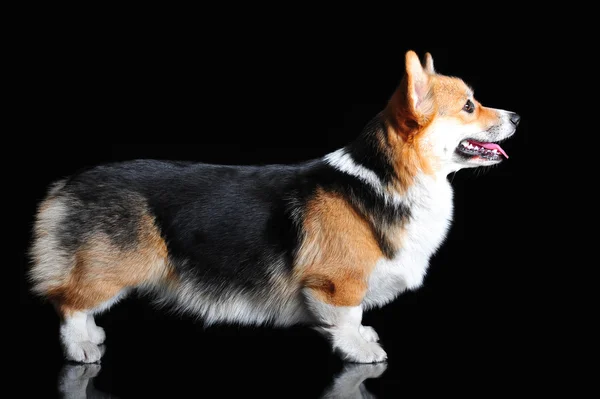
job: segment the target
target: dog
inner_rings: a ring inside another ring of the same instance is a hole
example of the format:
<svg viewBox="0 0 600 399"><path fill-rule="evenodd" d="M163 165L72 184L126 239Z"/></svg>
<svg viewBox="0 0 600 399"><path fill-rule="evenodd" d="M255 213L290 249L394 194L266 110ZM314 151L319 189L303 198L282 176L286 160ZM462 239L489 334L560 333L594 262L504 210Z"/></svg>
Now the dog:
<svg viewBox="0 0 600 399"><path fill-rule="evenodd" d="M208 325L215 323L287 326L306 323L329 338L332 349L348 362L373 363L388 359L374 328L360 324L364 311L387 304L404 291L421 287L430 259L445 239L453 214L452 189L446 177L459 169L495 165L509 157L498 143L513 135L521 118L516 113L484 107L473 98L473 90L460 79L436 73L431 55L427 52L423 64L414 51L405 53L405 72L386 105L350 144L321 158L290 165L242 166L151 160L136 160L95 166L54 183L38 206L32 233L30 279L33 292L52 303L60 316L60 338L66 359L86 363L98 362L102 355L99 345L105 340L104 330L95 324L94 317L134 290L150 294L160 303L200 317Z"/></svg>

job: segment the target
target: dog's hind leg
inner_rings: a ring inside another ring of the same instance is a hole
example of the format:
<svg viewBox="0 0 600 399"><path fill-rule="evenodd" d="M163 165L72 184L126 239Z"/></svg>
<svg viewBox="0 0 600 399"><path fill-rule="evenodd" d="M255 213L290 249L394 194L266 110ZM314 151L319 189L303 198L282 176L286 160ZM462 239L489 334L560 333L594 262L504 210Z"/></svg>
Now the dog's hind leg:
<svg viewBox="0 0 600 399"><path fill-rule="evenodd" d="M60 336L61 342L65 356L68 360L85 363L93 363L100 360L102 353L96 342L92 341L95 337L97 341L97 335L91 336L88 329L88 313L83 311L74 311L62 315L60 330Z"/></svg>
<svg viewBox="0 0 600 399"><path fill-rule="evenodd" d="M124 289L116 295L107 301L106 301L99 306L91 310L87 315L87 328L90 341L98 345L104 343L106 336L103 328L96 325L94 317L97 314L109 309L112 306L118 301L125 297L129 291L128 289Z"/></svg>
<svg viewBox="0 0 600 399"><path fill-rule="evenodd" d="M104 330L95 324L94 314L106 309L124 296L127 290L123 285L119 286L115 280L111 281L109 276L104 276L93 273L83 265L77 265L73 271L71 277L67 283L48 292L47 296L55 306L61 319L60 328L60 338L65 356L68 360L85 363L93 363L99 361L102 355L102 350L97 346L103 343L106 337Z"/></svg>
<svg viewBox="0 0 600 399"><path fill-rule="evenodd" d="M96 325L94 315L88 312L87 317L87 329L89 340L93 343L97 345L104 343L106 336L104 329Z"/></svg>
<svg viewBox="0 0 600 399"><path fill-rule="evenodd" d="M101 348L97 347L104 342L106 337L104 330L95 324L94 314L106 309L120 299L124 297L126 290L122 290L107 300L95 307L85 306L76 306L77 302L73 301L73 297L70 301L61 300L59 296L55 302L58 312L61 317L60 332L60 336L61 342L66 358L73 361L85 363L91 363L99 361L102 354ZM105 296L112 295L108 291Z"/></svg>
<svg viewBox="0 0 600 399"><path fill-rule="evenodd" d="M129 253L117 250L108 240L97 237L93 242L77 251L75 265L64 283L46 292L46 296L53 302L61 318L60 336L66 357L70 360L87 363L99 361L101 354L97 346L105 341L105 331L95 324L94 315L106 309L125 296L129 289L140 285L156 283L162 280L161 276L166 276L165 260L147 259L147 252L139 248Z"/></svg>
<svg viewBox="0 0 600 399"><path fill-rule="evenodd" d="M61 221L68 217L68 203L62 197L45 201L41 207L35 229L36 237L32 248L33 264L30 273L34 292L48 299L55 307L61 318L60 337L66 358L74 361L88 363L97 362L103 354L98 345L106 340L104 330L95 325L94 314L108 308L132 288L160 284L173 277L167 261L167 248L154 223L154 219L142 208L133 223L135 227L133 236L124 246L119 235L111 235L99 228L79 226L85 233L75 244L65 245L61 237Z"/></svg>

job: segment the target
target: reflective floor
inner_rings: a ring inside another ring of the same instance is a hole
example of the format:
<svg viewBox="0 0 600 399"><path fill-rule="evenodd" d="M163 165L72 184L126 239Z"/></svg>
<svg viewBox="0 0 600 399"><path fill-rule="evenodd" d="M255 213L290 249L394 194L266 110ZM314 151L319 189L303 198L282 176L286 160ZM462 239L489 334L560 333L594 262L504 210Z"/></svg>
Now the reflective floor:
<svg viewBox="0 0 600 399"><path fill-rule="evenodd" d="M378 364L346 364L340 372L335 374L331 382L318 397L325 398L378 398L365 385L365 380L379 378L387 369L387 363ZM71 399L90 398L113 398L117 396L108 391L103 391L102 388L97 388L95 382L103 368L101 364L80 364L66 363L62 368L58 376L57 391L59 397ZM189 396L196 397L242 397L248 394L243 387L231 391L231 387L218 391L215 387L211 393L209 387L198 390L190 387ZM313 397L307 393L303 393L303 388L297 389L293 387L281 387L279 393L280 397ZM143 390L131 392L128 396L133 397L152 397L154 393ZM163 396L173 396L173 392L165 392ZM265 397L262 393L257 392L261 397ZM178 391L184 387L178 387ZM275 393L273 397L279 396Z"/></svg>
<svg viewBox="0 0 600 399"><path fill-rule="evenodd" d="M398 323L398 309L365 314L365 324L372 324L378 331L389 358L387 363L369 365L345 364L329 351L328 343L310 328L296 327L288 329L248 328L221 326L206 328L192 320L163 313L133 300L99 317L97 323L105 328L107 335L104 355L100 363L84 365L64 362L58 342L58 320L50 307L38 307L35 317L25 319L22 338L26 343L20 370L28 378L25 384L18 383L23 398L242 398L250 397L271 398L395 398L414 394L441 393L477 394L510 393L529 376L528 354L518 336L508 334L499 324L496 333L489 329L479 329L477 320L456 318L452 325L443 315L421 307L418 314L408 310L413 306L405 306L405 328Z"/></svg>

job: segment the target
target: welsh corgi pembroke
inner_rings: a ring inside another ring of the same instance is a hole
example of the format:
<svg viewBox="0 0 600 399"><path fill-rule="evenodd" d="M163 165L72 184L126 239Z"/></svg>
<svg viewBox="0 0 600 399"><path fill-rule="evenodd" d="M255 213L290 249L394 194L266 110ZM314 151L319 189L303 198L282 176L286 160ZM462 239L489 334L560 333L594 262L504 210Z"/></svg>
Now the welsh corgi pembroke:
<svg viewBox="0 0 600 399"><path fill-rule="evenodd" d="M437 74L429 52L422 63L415 52L405 54L405 70L399 85L385 106L347 146L317 159L291 165L240 166L149 160L137 160L96 166L54 183L38 206L30 249L31 265L29 275L33 292L52 303L60 316L60 338L66 359L88 363L100 361L105 334L93 317L133 291L148 292L157 302L200 317L206 324L223 323L286 326L306 323L328 337L333 350L348 362L371 363L387 360L375 329L361 324L363 311L389 303L404 291L421 286L431 257L445 239L453 215L452 188L446 176L462 168L496 165L508 156L498 143L513 135L521 118L516 113L484 107L474 99L472 89L460 79Z"/></svg>

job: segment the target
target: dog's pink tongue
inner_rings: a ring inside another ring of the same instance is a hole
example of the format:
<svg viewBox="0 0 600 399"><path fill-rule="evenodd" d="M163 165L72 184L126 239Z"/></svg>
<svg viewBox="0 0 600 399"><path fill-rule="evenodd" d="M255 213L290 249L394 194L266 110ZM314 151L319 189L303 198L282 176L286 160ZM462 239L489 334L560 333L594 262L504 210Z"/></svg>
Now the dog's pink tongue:
<svg viewBox="0 0 600 399"><path fill-rule="evenodd" d="M487 149L492 150L496 149L508 159L509 158L505 151L497 144L493 143L484 143L471 140L469 140L471 143L482 147Z"/></svg>

